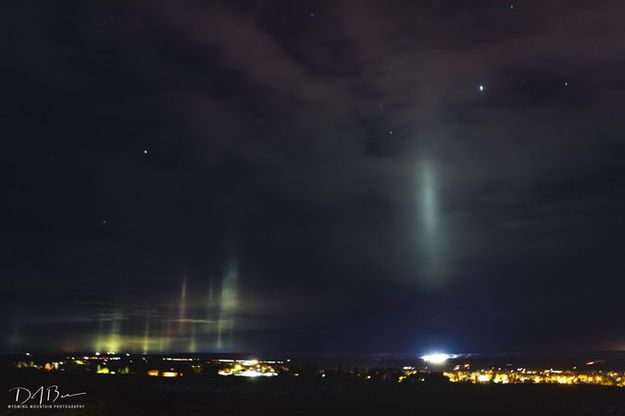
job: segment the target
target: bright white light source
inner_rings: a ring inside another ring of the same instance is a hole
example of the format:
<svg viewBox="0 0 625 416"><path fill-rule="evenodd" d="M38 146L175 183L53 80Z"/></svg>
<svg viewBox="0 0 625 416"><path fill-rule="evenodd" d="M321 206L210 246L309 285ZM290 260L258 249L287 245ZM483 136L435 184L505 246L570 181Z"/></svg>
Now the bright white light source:
<svg viewBox="0 0 625 416"><path fill-rule="evenodd" d="M479 91L482 92L484 92L485 88L484 85L480 85L479 87Z"/></svg>
<svg viewBox="0 0 625 416"><path fill-rule="evenodd" d="M445 362L451 358L456 358L452 355L451 355L443 353L435 353L431 354L427 354L421 357L426 363L437 365L444 364Z"/></svg>
<svg viewBox="0 0 625 416"><path fill-rule="evenodd" d="M478 382L485 383L489 382L491 378L488 374L479 374L477 377Z"/></svg>
<svg viewBox="0 0 625 416"><path fill-rule="evenodd" d="M245 370L245 371L234 373L235 376L246 377L256 378L257 377L268 377L277 376L277 373L273 372L262 372L255 370Z"/></svg>

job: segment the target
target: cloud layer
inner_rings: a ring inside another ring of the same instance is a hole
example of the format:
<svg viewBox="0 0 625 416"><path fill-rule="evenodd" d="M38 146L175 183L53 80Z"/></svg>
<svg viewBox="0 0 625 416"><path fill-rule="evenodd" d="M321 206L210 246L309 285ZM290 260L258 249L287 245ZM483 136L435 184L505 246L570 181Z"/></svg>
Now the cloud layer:
<svg viewBox="0 0 625 416"><path fill-rule="evenodd" d="M98 322L115 311L124 311L119 333L132 338L142 331L147 314L165 325L174 319L204 321L210 287L220 291L230 258L236 258L240 268L233 349L297 351L411 351L434 346L466 351L618 347L625 335L614 323L625 318L620 304L625 266L620 252L624 242L625 175L622 107L625 102L623 2L550 1L546 4L495 2L326 2L306 5L290 2L119 2L12 4L2 18L5 56L2 113L2 183L7 202L1 207L4 232L1 258L3 304L6 308L7 349L32 345L44 337L52 350L63 343L45 335L60 330L82 348L85 334L96 334ZM188 280L189 310L197 316L175 317L182 279ZM207 351L216 345L209 329L197 346Z"/></svg>

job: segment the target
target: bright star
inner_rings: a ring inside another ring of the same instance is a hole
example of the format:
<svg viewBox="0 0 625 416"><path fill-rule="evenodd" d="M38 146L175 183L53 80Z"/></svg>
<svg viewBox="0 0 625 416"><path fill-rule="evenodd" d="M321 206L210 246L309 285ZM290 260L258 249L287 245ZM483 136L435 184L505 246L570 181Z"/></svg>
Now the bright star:
<svg viewBox="0 0 625 416"><path fill-rule="evenodd" d="M143 150L144 155L147 155L148 154L148 150L146 149Z"/></svg>
<svg viewBox="0 0 625 416"><path fill-rule="evenodd" d="M479 87L479 91L482 92L484 92L485 88L484 85L480 85Z"/></svg>

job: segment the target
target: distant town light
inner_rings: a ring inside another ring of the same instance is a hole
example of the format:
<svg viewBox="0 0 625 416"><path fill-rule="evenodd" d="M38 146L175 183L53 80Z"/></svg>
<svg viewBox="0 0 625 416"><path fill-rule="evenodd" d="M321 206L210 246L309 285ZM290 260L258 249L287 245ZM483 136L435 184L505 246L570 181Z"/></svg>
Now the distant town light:
<svg viewBox="0 0 625 416"><path fill-rule="evenodd" d="M96 371L97 374L109 374L110 372L109 368L105 367L101 367L99 365Z"/></svg>
<svg viewBox="0 0 625 416"><path fill-rule="evenodd" d="M478 382L485 383L489 382L491 379L490 375L486 374L479 374L477 377Z"/></svg>

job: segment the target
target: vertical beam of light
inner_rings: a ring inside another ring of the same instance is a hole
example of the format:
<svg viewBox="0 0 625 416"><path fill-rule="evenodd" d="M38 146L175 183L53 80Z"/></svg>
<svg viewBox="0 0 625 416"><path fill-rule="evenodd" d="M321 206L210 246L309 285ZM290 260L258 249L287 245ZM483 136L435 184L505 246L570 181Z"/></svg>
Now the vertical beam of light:
<svg viewBox="0 0 625 416"><path fill-rule="evenodd" d="M438 220L436 186L436 181L432 166L428 163L425 163L422 168L421 199L421 206L424 229L426 237L430 241L435 239L436 235Z"/></svg>
<svg viewBox="0 0 625 416"><path fill-rule="evenodd" d="M443 247L443 233L441 229L441 223L439 201L439 191L437 173L434 165L430 160L425 160L420 163L419 169L418 192L418 206L420 222L419 237L419 241L421 250L419 279L424 285L431 288L436 287L443 283L444 274L443 271L443 263L444 258Z"/></svg>
<svg viewBox="0 0 625 416"><path fill-rule="evenodd" d="M215 348L219 351L232 349L233 344L234 322L234 316L238 303L238 283L239 277L238 262L233 257L229 262L227 269L222 282L222 290L220 302L219 318L217 324L217 336Z"/></svg>
<svg viewBox="0 0 625 416"><path fill-rule="evenodd" d="M215 303L214 298L213 284L213 280L211 280L209 286L209 290L207 304L207 315L206 317L209 322L213 320L214 316L213 315Z"/></svg>
<svg viewBox="0 0 625 416"><path fill-rule="evenodd" d="M212 279L211 279L209 284L209 288L208 297L206 305L206 323L203 328L202 332L210 336L214 336L215 308L214 288L214 283Z"/></svg>
<svg viewBox="0 0 625 416"><path fill-rule="evenodd" d="M146 321L143 340L142 353L146 354L150 352L150 318L146 316Z"/></svg>
<svg viewBox="0 0 625 416"><path fill-rule="evenodd" d="M182 279L180 292L177 301L177 316L174 317L172 312L170 309L169 319L167 323L168 327L167 342L169 345L168 349L182 349L186 348L184 341L187 335L186 333L187 329L187 279L185 275ZM172 335L170 326L172 321L174 322L173 334Z"/></svg>
<svg viewBox="0 0 625 416"><path fill-rule="evenodd" d="M94 348L95 351L100 351L105 348L104 347L103 339L104 323L104 319L102 314L100 313L99 317L98 318L98 331L96 337Z"/></svg>
<svg viewBox="0 0 625 416"><path fill-rule="evenodd" d="M106 348L107 352L118 352L122 346L121 344L120 327L120 322L123 317L122 313L118 310L115 310L112 316L111 322L110 331L106 344Z"/></svg>
<svg viewBox="0 0 625 416"><path fill-rule="evenodd" d="M181 287L181 291L179 305L179 317L178 315L179 323L179 333L180 335L184 334L184 324L186 319L187 309L187 304L186 300L187 296L187 280L184 276Z"/></svg>
<svg viewBox="0 0 625 416"><path fill-rule="evenodd" d="M188 348L188 352L194 353L197 352L196 331L196 327L197 323L192 321L191 326L191 331Z"/></svg>

